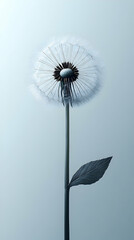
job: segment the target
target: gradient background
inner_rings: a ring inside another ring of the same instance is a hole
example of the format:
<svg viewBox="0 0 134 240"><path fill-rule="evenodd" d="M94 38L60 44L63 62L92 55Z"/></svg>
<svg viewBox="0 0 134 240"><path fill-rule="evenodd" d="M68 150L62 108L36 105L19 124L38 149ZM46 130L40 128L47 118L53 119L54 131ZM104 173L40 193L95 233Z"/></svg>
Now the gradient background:
<svg viewBox="0 0 134 240"><path fill-rule="evenodd" d="M28 88L33 79L33 69L38 53L45 45L49 38L63 36L67 34L79 36L88 39L94 48L98 50L105 64L104 84L99 94L88 103L82 106L71 109L71 143L70 176L82 165L89 161L113 155L113 160L103 179L91 186L79 186L71 189L70 204L71 240L134 240L134 212L133 208L134 202L134 132L133 128L134 118L133 102L134 98L134 1L129 0L29 0L0 0L0 66L1 88L0 100L1 110L0 124L1 128L0 189L0 240L63 240L64 180L64 108L50 105L38 101L33 97Z"/></svg>

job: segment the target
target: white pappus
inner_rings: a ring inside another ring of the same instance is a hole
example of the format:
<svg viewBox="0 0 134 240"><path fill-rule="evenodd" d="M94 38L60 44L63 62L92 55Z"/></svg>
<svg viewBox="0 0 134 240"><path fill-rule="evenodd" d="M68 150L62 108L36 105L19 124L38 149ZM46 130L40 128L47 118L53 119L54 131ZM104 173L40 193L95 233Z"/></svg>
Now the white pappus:
<svg viewBox="0 0 134 240"><path fill-rule="evenodd" d="M84 43L76 39L66 39L59 41L55 41L50 44L42 51L36 64L34 78L35 76L34 87L38 92L41 96L45 97L50 100L61 103L65 106L67 102L72 106L88 101L93 96L94 96L99 89L101 84L102 71L102 67L95 52L90 48L88 43Z"/></svg>

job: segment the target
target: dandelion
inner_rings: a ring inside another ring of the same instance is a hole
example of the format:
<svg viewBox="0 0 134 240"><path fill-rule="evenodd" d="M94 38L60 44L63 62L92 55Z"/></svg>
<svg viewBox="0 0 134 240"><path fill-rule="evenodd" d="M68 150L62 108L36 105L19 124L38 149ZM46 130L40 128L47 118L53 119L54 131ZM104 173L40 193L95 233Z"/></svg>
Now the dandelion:
<svg viewBox="0 0 134 240"><path fill-rule="evenodd" d="M40 56L36 65L35 80L34 84L39 93L44 97L55 102L59 102L65 106L66 131L65 148L65 190L64 229L64 240L70 240L69 227L69 191L71 187L76 186L82 184L92 184L99 180L103 176L105 172L108 167L112 157L105 158L100 160L92 161L84 165L75 173L70 182L69 173L69 143L70 139L69 134L69 106L74 106L90 100L92 96L94 96L100 88L101 78L101 66L98 61L95 52L87 47L78 43L78 41L59 41L51 44L46 47L42 52Z"/></svg>
<svg viewBox="0 0 134 240"><path fill-rule="evenodd" d="M49 99L62 103L64 106L68 102L71 106L82 103L88 100L96 93L100 86L101 74L101 68L98 63L97 58L94 52L89 49L87 49L83 46L79 45L79 44L72 41L59 41L53 43L43 50L40 56L36 65L35 80L35 84L37 88L43 95Z"/></svg>

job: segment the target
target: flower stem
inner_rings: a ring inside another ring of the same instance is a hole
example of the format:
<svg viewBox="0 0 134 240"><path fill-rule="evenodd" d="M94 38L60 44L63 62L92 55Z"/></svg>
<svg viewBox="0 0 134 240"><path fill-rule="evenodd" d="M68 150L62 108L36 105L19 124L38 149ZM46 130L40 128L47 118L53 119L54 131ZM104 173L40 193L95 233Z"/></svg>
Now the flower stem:
<svg viewBox="0 0 134 240"><path fill-rule="evenodd" d="M69 186L68 188L69 182L69 103L67 103L65 107L66 117L66 133L65 150L65 203L64 208L65 206L64 213L64 240L69 240L70 236L69 235Z"/></svg>

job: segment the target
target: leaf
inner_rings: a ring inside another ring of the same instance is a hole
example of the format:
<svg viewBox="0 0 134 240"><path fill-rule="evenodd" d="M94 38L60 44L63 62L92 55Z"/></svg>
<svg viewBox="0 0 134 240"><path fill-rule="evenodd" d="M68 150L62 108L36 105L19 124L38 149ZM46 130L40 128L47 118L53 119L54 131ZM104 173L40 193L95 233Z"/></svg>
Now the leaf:
<svg viewBox="0 0 134 240"><path fill-rule="evenodd" d="M113 157L110 157L99 160L93 161L92 161L80 167L76 173L73 176L69 185L69 187L70 187L82 184L87 185L92 184L99 180L101 178L102 178L106 170L107 169L112 158Z"/></svg>

